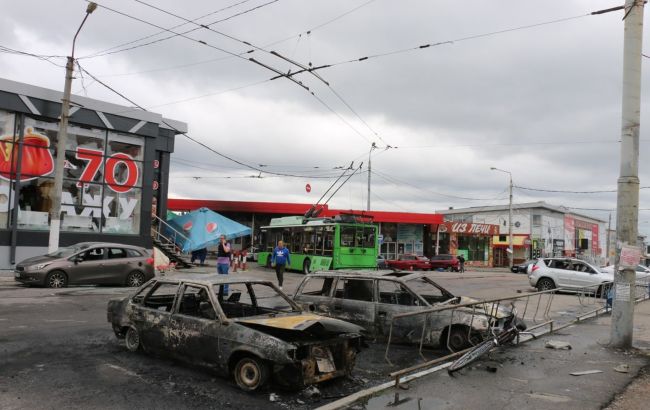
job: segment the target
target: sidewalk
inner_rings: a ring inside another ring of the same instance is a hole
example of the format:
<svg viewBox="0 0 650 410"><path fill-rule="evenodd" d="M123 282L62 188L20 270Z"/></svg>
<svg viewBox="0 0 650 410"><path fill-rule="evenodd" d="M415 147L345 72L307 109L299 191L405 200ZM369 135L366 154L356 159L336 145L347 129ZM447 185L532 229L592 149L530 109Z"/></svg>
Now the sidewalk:
<svg viewBox="0 0 650 410"><path fill-rule="evenodd" d="M646 409L650 400L650 378L641 370L650 364L650 300L635 305L635 351L627 352L606 348L609 339L610 325L610 316L602 317L577 324L551 335L514 347L500 349L451 377L445 369L410 383L407 390L392 388L364 402L353 405L352 409L372 409L397 408L405 410L416 409L458 409L481 408L520 409L601 409L611 404L611 409ZM545 343L550 340L568 342L572 345L572 350L556 350L545 348ZM603 373L574 376L569 373L596 370ZM621 373L614 370L618 365L629 365L629 373Z"/></svg>

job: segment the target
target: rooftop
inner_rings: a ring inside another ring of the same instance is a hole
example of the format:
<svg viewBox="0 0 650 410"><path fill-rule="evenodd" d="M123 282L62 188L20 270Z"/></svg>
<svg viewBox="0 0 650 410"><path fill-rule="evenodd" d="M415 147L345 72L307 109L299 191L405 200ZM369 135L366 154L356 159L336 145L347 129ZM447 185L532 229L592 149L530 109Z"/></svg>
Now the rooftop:
<svg viewBox="0 0 650 410"><path fill-rule="evenodd" d="M570 207L561 206L549 204L544 201L540 201L536 202L513 204L512 206L513 210L531 209L540 208L564 214L567 214L594 221L601 222L606 222L604 220L591 216L572 211ZM492 206L483 206L462 208L458 208L436 211L437 213L444 214L457 214L476 213L498 211L507 211L510 207L507 205L494 205Z"/></svg>

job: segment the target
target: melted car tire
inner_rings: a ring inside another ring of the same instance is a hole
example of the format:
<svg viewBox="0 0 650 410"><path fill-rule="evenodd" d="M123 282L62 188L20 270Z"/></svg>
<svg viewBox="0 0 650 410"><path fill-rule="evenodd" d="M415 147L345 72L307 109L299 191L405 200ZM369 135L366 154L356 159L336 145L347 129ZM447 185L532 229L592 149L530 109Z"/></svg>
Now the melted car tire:
<svg viewBox="0 0 650 410"><path fill-rule="evenodd" d="M451 334L443 334L443 339L444 347L449 349L453 352L461 351L471 346L471 344L468 338L468 328L457 326L453 326L447 331ZM447 340L449 341L448 346L447 345Z"/></svg>
<svg viewBox="0 0 650 410"><path fill-rule="evenodd" d="M245 391L254 391L260 388L266 384L269 378L269 365L257 357L245 357L238 361L234 370L234 377L238 387Z"/></svg>
<svg viewBox="0 0 650 410"><path fill-rule="evenodd" d="M135 352L141 349L141 341L140 336L138 331L134 326L130 326L127 331L125 337L125 344L127 349L132 352Z"/></svg>
<svg viewBox="0 0 650 410"><path fill-rule="evenodd" d="M126 284L127 287L138 287L142 286L143 283L144 285L145 278L143 273L138 271L132 271L127 275Z"/></svg>
<svg viewBox="0 0 650 410"><path fill-rule="evenodd" d="M555 289L555 284L552 279L548 278L540 278L537 284L537 290L541 292L541 291L545 291Z"/></svg>
<svg viewBox="0 0 650 410"><path fill-rule="evenodd" d="M51 288L62 288L67 287L68 281L67 275L62 271L56 270L49 273L46 278L45 282L45 286Z"/></svg>

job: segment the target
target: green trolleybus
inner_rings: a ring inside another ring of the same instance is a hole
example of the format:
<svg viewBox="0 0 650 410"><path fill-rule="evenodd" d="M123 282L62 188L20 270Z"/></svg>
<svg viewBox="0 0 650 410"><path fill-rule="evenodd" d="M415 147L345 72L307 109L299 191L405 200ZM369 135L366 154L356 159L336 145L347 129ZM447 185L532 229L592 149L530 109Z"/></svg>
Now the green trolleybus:
<svg viewBox="0 0 650 410"><path fill-rule="evenodd" d="M306 274L312 271L319 270L354 268L377 268L378 242L377 226L368 222L363 222L351 215L342 215L334 218L318 218L310 219L298 216L271 219L270 226L261 227L262 241L258 258L258 263L263 266L271 267L271 253L280 239L290 251L291 264L287 266L288 269L299 270Z"/></svg>

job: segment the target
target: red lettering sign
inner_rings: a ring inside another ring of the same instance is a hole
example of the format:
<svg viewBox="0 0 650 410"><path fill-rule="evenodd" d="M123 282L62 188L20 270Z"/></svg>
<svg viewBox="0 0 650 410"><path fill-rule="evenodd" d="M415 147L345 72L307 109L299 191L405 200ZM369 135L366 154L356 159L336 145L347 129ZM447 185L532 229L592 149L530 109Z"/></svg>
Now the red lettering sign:
<svg viewBox="0 0 650 410"><path fill-rule="evenodd" d="M446 232L460 234L483 236L491 236L499 234L499 225L483 224L472 223L456 222L445 222L440 228L440 232Z"/></svg>
<svg viewBox="0 0 650 410"><path fill-rule="evenodd" d="M82 160L87 161L87 163L83 170L78 182L77 183L77 187L82 187L84 182L87 183L92 182L95 178L103 162L103 151L85 148L77 148L76 158Z"/></svg>
<svg viewBox="0 0 650 410"><path fill-rule="evenodd" d="M139 175L139 170L137 165L134 161L132 157L124 153L117 153L112 155L106 160L105 179L111 190L118 193L125 193L131 190L137 182ZM126 172L121 181L118 181L115 176L116 171L119 171L118 166L125 167L121 169Z"/></svg>

